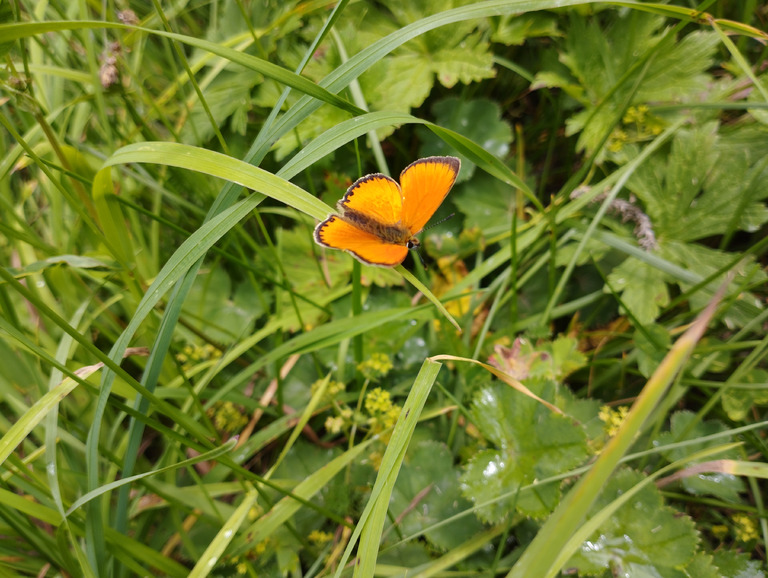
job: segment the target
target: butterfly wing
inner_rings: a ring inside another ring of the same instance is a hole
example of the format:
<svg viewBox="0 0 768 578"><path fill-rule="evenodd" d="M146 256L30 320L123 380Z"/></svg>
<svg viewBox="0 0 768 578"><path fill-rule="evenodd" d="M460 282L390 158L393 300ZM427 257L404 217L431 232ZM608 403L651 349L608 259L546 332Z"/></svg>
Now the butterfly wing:
<svg viewBox="0 0 768 578"><path fill-rule="evenodd" d="M403 203L400 187L397 182L385 175L376 173L362 177L350 186L338 206L340 213L345 214L351 212L354 220L366 219L378 222L383 225L394 225L401 220Z"/></svg>
<svg viewBox="0 0 768 578"><path fill-rule="evenodd" d="M401 245L397 245L383 242L378 236L363 230L349 223L334 215L319 224L315 230L314 237L317 243L323 246L346 251L365 264L389 267L400 264L405 258L408 252L408 247Z"/></svg>
<svg viewBox="0 0 768 578"><path fill-rule="evenodd" d="M402 224L414 235L420 232L441 204L453 185L460 168L460 159L453 157L429 157L417 160L404 169L400 177L400 183L403 197Z"/></svg>

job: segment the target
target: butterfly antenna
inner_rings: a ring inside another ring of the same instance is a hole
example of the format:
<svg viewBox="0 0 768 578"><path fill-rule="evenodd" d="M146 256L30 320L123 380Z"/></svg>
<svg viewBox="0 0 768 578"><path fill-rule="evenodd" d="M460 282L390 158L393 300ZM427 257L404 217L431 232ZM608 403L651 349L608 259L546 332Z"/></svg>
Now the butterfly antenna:
<svg viewBox="0 0 768 578"><path fill-rule="evenodd" d="M425 231L443 223L451 218L455 216L455 213L451 213L451 214L434 223L429 225L429 226L424 228L423 231Z"/></svg>

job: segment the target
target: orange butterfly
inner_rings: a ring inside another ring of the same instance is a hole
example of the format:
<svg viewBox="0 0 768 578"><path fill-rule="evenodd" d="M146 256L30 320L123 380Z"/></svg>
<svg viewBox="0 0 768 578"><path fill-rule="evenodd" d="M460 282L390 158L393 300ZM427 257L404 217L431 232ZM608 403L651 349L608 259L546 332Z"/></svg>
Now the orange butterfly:
<svg viewBox="0 0 768 578"><path fill-rule="evenodd" d="M390 267L400 264L405 258L409 249L417 248L420 244L416 236L438 208L452 187L460 168L460 160L453 156L420 158L404 169L400 176L400 184L388 176L377 173L364 176L351 185L337 205L338 215L332 215L317 225L314 232L315 241L323 246L346 251L365 264Z"/></svg>

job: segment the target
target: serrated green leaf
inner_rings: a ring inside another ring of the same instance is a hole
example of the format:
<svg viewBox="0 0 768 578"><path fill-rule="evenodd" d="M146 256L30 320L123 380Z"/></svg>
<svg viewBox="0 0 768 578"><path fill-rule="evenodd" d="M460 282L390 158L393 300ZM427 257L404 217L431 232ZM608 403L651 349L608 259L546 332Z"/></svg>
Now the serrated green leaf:
<svg viewBox="0 0 768 578"><path fill-rule="evenodd" d="M712 556L700 552L695 555L693 560L685 569L687 573L687 576L699 578L721 578L721 574L718 572L718 568L714 565Z"/></svg>
<svg viewBox="0 0 768 578"><path fill-rule="evenodd" d="M608 275L608 283L613 291L620 293L623 304L632 314L640 324L652 323L658 316L662 308L669 304L669 295L666 283L667 275L653 267L630 256Z"/></svg>
<svg viewBox="0 0 768 578"><path fill-rule="evenodd" d="M439 82L447 88L451 88L458 83L467 84L495 77L495 72L493 65L493 55L489 50L489 44L481 40L481 35L475 34L464 39L455 47L441 49L432 56L433 69Z"/></svg>
<svg viewBox="0 0 768 578"><path fill-rule="evenodd" d="M483 528L474 516L466 516L452 523L429 529L433 525L470 508L471 504L462 497L459 482L459 473L453 465L453 456L445 445L434 441L423 441L416 446L408 454L399 475L394 489L390 506L391 514L400 521L401 532L405 535L411 535L423 532L427 540L434 546L442 550L448 550L455 547L481 532Z"/></svg>
<svg viewBox="0 0 768 578"><path fill-rule="evenodd" d="M658 489L649 483L637 493L630 502L619 508L615 513L580 549L570 560L567 566L586 574L596 574L608 569L621 575L632 576L685 576L676 572L693 561L698 539L694 524L691 519L664 505ZM617 472L610 480L591 510L594 514L644 479L642 473L624 469Z"/></svg>
<svg viewBox="0 0 768 578"><path fill-rule="evenodd" d="M729 578L765 578L766 576L759 561L755 560L751 560L748 554L736 551L731 549L721 548L714 552L713 557L713 562L720 572L720 576L726 576Z"/></svg>
<svg viewBox="0 0 768 578"><path fill-rule="evenodd" d="M735 283L741 283L748 279L750 283L764 282L766 278L765 271L748 256L737 266L732 266L733 254L700 244L665 240L660 249L659 254L671 262L677 263L688 270L695 271L703 277L727 270L733 271L736 275ZM730 306L724 314L725 321L738 326L744 326L762 312L763 308L758 300L744 294L743 298L736 301ZM693 309L703 308L712 296L710 291L700 291L690 295L689 299ZM678 283L683 290L690 288L693 284L679 278ZM716 277L714 283L724 282L725 272Z"/></svg>
<svg viewBox="0 0 768 578"><path fill-rule="evenodd" d="M756 159L754 153L748 149L731 147L720 135L718 122L712 122L677 132L669 153L658 153L638 169L628 182L628 188L642 200L658 237L662 243L666 240L689 241L725 233L731 233L737 229L753 231L768 220L768 212L762 200L768 197L768 172L764 159Z"/></svg>
<svg viewBox="0 0 768 578"><path fill-rule="evenodd" d="M743 481L735 475L724 473L711 473L685 477L680 482L687 492L697 495L713 495L733 503L739 503L739 492L743 492L745 488ZM658 445L662 446L686 440L692 440L726 431L726 426L717 420L697 421L695 413L684 411L674 413L672 417L670 432L665 432L658 437ZM728 437L669 450L662 454L670 462L682 459L691 454L708 447L712 447L731 442ZM722 454L723 459L739 457L739 452L729 451Z"/></svg>
<svg viewBox="0 0 768 578"><path fill-rule="evenodd" d="M661 27L665 21L661 17L635 11L627 11L606 30L597 19L587 21L574 17L566 48L560 58L583 88L582 102L586 107L567 121L567 134L580 133L578 147L591 154L619 121L623 106L651 102L683 102L694 98L698 99L709 90L710 77L706 72L711 65L719 41L716 33L695 32L675 43L669 43L654 52L647 68L639 58L657 48L666 34Z"/></svg>
<svg viewBox="0 0 768 578"><path fill-rule="evenodd" d="M574 338L564 335L560 335L553 342L541 341L535 343L525 338L518 338L511 347L496 346L494 354L491 358L491 364L518 380L530 379L559 381L574 371L578 370L586 364L586 356L578 350L578 341Z"/></svg>
<svg viewBox="0 0 768 578"><path fill-rule="evenodd" d="M579 349L579 344L577 339L564 335L560 335L551 343L552 359L552 365L554 369L554 379L561 380L570 374L585 366L587 361L586 357Z"/></svg>
<svg viewBox="0 0 768 578"><path fill-rule="evenodd" d="M557 505L560 497L560 485L550 484L516 494L517 490L533 482L568 470L583 461L587 457L586 436L583 430L569 417L554 413L533 399L522 395L505 385L498 384L482 388L475 395L471 409L472 421L481 433L499 449L481 451L468 463L462 476L465 497L480 505L477 511L479 518L491 522L500 520L516 509L523 514L538 517L546 515ZM532 391L546 400L553 397L555 390L554 382L525 383ZM512 495L490 504L485 503L507 493Z"/></svg>

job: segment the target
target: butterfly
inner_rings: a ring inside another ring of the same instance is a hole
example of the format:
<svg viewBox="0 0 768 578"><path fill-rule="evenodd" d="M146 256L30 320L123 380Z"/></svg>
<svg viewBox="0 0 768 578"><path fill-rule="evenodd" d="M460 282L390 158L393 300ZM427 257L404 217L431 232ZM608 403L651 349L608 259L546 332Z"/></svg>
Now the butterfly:
<svg viewBox="0 0 768 578"><path fill-rule="evenodd" d="M416 237L441 204L453 185L460 168L460 159L448 156L434 156L420 159L410 164L401 172L399 185L394 179L379 173L366 175L353 183L337 205L338 214L334 214L318 224L314 232L315 241L322 246L346 251L365 264L387 267L398 265L405 259L409 249L419 248L420 242Z"/></svg>

